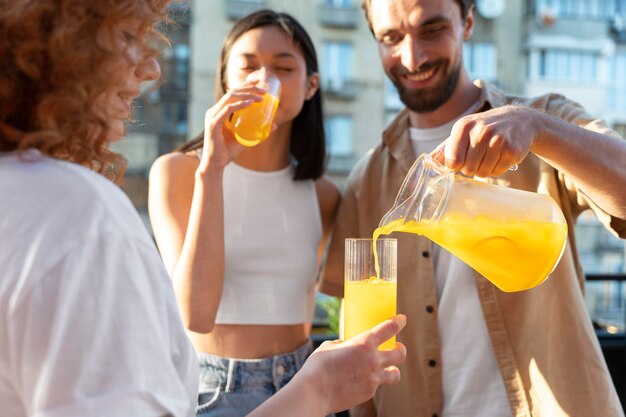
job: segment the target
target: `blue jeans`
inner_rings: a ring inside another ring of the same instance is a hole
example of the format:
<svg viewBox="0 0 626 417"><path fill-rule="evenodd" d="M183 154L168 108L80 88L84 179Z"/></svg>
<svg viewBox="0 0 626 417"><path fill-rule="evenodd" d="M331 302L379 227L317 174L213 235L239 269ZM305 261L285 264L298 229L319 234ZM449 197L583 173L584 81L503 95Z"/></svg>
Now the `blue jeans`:
<svg viewBox="0 0 626 417"><path fill-rule="evenodd" d="M205 417L243 417L249 413L290 381L298 370L302 367L306 359L313 350L311 340L291 353L260 359L243 359L225 358L201 352L197 353L200 369L200 378L198 404L195 415Z"/></svg>

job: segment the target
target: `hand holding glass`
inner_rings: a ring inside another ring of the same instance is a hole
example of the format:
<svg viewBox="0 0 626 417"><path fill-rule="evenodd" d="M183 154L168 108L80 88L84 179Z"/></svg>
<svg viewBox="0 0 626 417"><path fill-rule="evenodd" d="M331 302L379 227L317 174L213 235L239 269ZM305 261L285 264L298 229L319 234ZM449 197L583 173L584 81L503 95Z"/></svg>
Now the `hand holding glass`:
<svg viewBox="0 0 626 417"><path fill-rule="evenodd" d="M397 239L383 238L377 240L376 245L379 267L377 272L374 255L372 239L356 239L350 238L345 240L345 256L344 325L344 332L343 339L347 340L369 329L390 318L394 317L396 313L397 293ZM395 336L379 346L380 350L391 349L395 348Z"/></svg>
<svg viewBox="0 0 626 417"><path fill-rule="evenodd" d="M256 80L258 80L257 87L265 89L266 91L261 102L255 102L249 106L234 113L227 123L227 125L232 131L237 141L245 146L252 147L266 140L270 136L273 121L279 103L280 89L280 81L277 76L271 73L263 71L254 71L246 77L246 83Z"/></svg>

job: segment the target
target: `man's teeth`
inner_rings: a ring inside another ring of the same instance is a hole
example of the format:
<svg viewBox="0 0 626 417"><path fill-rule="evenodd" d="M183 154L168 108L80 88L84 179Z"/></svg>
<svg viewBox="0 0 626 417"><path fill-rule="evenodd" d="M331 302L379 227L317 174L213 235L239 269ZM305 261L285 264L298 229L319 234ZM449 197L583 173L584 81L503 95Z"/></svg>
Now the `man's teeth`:
<svg viewBox="0 0 626 417"><path fill-rule="evenodd" d="M429 78L434 74L435 70L436 69L432 69L430 70L425 72L406 74L406 78L411 81L423 81Z"/></svg>

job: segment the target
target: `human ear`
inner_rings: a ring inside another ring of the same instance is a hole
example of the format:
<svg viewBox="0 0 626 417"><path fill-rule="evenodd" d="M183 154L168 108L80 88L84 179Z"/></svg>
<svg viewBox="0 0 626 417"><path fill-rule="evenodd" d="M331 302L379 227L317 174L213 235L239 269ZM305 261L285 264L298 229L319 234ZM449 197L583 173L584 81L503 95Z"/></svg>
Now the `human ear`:
<svg viewBox="0 0 626 417"><path fill-rule="evenodd" d="M464 41L466 41L470 39L473 33L474 23L474 15L473 17L474 9L475 5L471 5L468 11L464 21L463 37Z"/></svg>
<svg viewBox="0 0 626 417"><path fill-rule="evenodd" d="M315 95L319 88L320 84L320 78L319 73L315 73L307 77L307 90L305 95L305 99L308 101L309 100Z"/></svg>

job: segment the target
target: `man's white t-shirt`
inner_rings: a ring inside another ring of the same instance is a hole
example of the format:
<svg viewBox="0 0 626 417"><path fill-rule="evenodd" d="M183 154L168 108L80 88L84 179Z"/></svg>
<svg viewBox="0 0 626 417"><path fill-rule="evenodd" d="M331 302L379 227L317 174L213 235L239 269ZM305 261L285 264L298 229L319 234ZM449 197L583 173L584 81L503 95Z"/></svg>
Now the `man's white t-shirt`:
<svg viewBox="0 0 626 417"><path fill-rule="evenodd" d="M466 264L446 250L433 243L433 256L438 302L438 323L441 346L441 360L444 401L443 408L443 417L465 417L469 416L492 417L511 417L511 411L501 374L497 365L493 348L490 341L476 287L474 271ZM445 125L424 129L409 127L409 134L415 155L431 152L450 135L455 119ZM475 111L478 103L474 103L461 117Z"/></svg>
<svg viewBox="0 0 626 417"><path fill-rule="evenodd" d="M48 158L31 149L19 157L16 153L0 154L0 304L0 394L1 414L13 417L134 416L193 416L197 397L198 374L196 357L179 317L172 286L155 246L133 206L120 189L104 177L81 166Z"/></svg>

